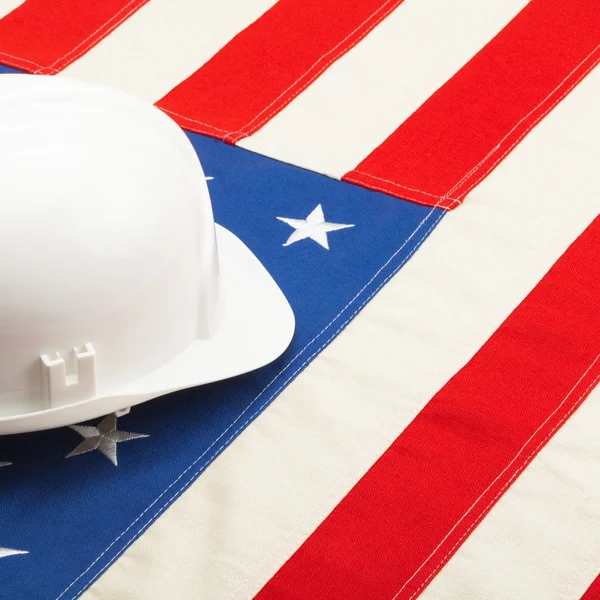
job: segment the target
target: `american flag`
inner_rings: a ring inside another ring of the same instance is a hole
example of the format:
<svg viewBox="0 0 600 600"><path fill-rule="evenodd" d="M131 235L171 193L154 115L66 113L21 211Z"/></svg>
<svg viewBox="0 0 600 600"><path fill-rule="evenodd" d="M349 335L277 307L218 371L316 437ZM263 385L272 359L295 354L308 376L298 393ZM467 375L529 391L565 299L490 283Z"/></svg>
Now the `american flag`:
<svg viewBox="0 0 600 600"><path fill-rule="evenodd" d="M203 599L575 600L600 598L600 473L600 216L600 15L597 0L454 0L101 0L0 0L0 70L79 79L116 87L156 105L185 129L205 168L217 221L243 239L273 275L294 307L298 329L289 350L270 366L239 378L170 395L94 422L57 430L0 438L0 597L12 600Z"/></svg>

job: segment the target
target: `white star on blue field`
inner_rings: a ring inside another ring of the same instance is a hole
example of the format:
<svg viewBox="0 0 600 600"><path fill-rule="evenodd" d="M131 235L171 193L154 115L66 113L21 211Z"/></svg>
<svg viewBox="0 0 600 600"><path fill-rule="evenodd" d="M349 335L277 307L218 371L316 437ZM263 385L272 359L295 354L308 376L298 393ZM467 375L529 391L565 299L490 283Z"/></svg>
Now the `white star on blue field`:
<svg viewBox="0 0 600 600"><path fill-rule="evenodd" d="M320 204L304 219L298 219L279 217L276 218L294 228L294 231L283 245L287 246L304 239L309 238L316 242L324 248L329 250L329 245L327 233L330 232L353 227L355 226L352 224L333 223L325 221L324 214Z"/></svg>

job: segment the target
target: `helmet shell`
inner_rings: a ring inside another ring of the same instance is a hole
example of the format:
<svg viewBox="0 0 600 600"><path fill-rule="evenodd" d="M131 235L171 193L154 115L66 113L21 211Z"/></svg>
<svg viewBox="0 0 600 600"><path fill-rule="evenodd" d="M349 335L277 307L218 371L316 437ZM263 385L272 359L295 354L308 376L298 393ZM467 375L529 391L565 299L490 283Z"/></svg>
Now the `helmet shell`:
<svg viewBox="0 0 600 600"><path fill-rule="evenodd" d="M163 113L114 90L55 77L4 74L0 79L0 160L3 166L0 193L0 416L45 409L56 404L81 400L90 385L73 385L73 394L48 394L47 363L62 359L68 384L77 381L77 376L94 377L93 393L106 396L158 367L199 339L209 339L220 322L219 274L213 214L203 170L187 136ZM91 346L94 355L93 376L77 357L87 355Z"/></svg>

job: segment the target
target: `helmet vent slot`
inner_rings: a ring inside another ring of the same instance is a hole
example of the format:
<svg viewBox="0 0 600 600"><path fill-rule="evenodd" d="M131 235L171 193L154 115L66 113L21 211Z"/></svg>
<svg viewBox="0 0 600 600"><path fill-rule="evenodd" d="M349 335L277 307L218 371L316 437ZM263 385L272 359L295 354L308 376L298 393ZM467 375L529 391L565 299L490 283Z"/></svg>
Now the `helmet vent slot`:
<svg viewBox="0 0 600 600"><path fill-rule="evenodd" d="M70 357L72 366L67 373L67 363L58 350L40 355L42 371L42 388L45 402L48 407L60 406L90 399L96 395L96 369L95 365L96 353L91 343L87 343L82 346L72 348Z"/></svg>

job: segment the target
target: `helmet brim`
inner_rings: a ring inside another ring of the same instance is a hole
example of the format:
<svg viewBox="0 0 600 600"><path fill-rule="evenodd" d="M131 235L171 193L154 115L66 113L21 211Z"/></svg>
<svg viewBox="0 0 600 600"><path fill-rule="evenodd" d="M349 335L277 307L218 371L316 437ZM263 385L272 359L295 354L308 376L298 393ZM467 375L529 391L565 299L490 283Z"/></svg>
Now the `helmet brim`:
<svg viewBox="0 0 600 600"><path fill-rule="evenodd" d="M112 395L100 395L84 401L34 412L0 417L0 435L13 434L60 427L99 417L112 412L121 410L171 392L223 380L252 371L272 362L284 352L292 339L295 327L294 314L285 296L265 268L243 242L227 229L216 224L216 234L219 257L221 288L224 311L221 323L214 337L208 340L198 340L169 362L142 378L131 383Z"/></svg>

